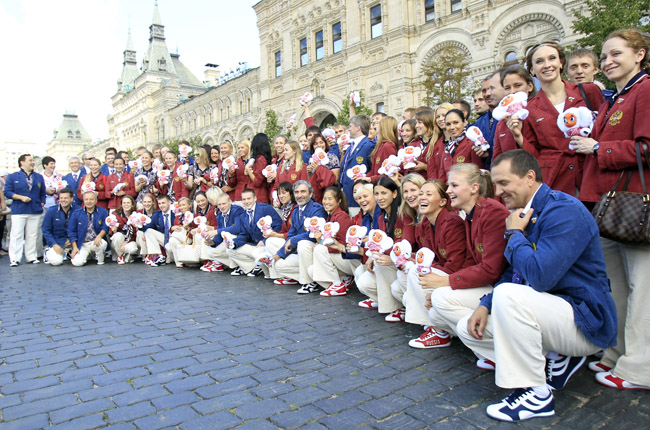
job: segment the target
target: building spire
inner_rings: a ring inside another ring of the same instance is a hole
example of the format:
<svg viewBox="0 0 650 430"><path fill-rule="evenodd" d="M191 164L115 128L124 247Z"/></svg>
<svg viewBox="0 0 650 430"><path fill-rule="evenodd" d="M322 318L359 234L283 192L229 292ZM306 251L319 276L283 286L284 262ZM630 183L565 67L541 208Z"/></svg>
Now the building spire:
<svg viewBox="0 0 650 430"><path fill-rule="evenodd" d="M154 9L154 14L153 16L152 25L156 25L163 26L158 7L158 2L159 1L155 0Z"/></svg>
<svg viewBox="0 0 650 430"><path fill-rule="evenodd" d="M136 51L133 45L130 28L129 28L126 46L125 50L123 52L123 68L122 73L118 82L118 91L127 92L134 87L136 78L139 76L139 71L137 67Z"/></svg>
<svg viewBox="0 0 650 430"><path fill-rule="evenodd" d="M177 74L173 63L165 42L164 26L160 17L157 0L154 2L154 11L152 23L149 27L150 31L149 46L143 62L142 72L152 71L167 73L174 75Z"/></svg>

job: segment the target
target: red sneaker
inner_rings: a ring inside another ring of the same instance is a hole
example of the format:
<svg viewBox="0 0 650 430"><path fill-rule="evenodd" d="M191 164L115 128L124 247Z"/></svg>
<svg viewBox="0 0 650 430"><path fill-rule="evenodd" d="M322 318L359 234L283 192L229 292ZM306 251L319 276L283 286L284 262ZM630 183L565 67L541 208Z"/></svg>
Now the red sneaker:
<svg viewBox="0 0 650 430"><path fill-rule="evenodd" d="M484 370L493 371L495 370L495 364L493 361L486 359L478 359L476 363L477 368Z"/></svg>
<svg viewBox="0 0 650 430"><path fill-rule="evenodd" d="M211 272L214 265L214 261L209 260L205 262L204 263L201 267L200 270L206 272Z"/></svg>
<svg viewBox="0 0 650 430"><path fill-rule="evenodd" d="M637 385L615 376L610 372L600 372L596 374L596 381L604 385L612 388L623 389L629 389L650 390L650 386Z"/></svg>
<svg viewBox="0 0 650 430"><path fill-rule="evenodd" d="M117 264L120 265L124 265L125 263L124 257L122 256L118 256L117 260Z"/></svg>
<svg viewBox="0 0 650 430"><path fill-rule="evenodd" d="M423 349L436 348L441 347L445 347L449 346L451 341L449 333L443 331L439 331L432 327L429 327L419 338L410 340L408 345L415 348Z"/></svg>
<svg viewBox="0 0 650 430"><path fill-rule="evenodd" d="M365 309L377 309L378 307L378 303L369 297L368 299L362 301L358 303L358 306Z"/></svg>
<svg viewBox="0 0 650 430"><path fill-rule="evenodd" d="M319 293L320 295L326 297L341 296L347 294L349 290L349 286L346 285L341 281L335 283L331 283L329 287L325 290Z"/></svg>
<svg viewBox="0 0 650 430"><path fill-rule="evenodd" d="M598 361L593 361L588 364L588 368L594 372L598 373L601 372L609 372L612 368L608 366L602 364Z"/></svg>
<svg viewBox="0 0 650 430"><path fill-rule="evenodd" d="M274 280L274 284L277 285L295 285L299 284L298 281L287 277L284 277Z"/></svg>
<svg viewBox="0 0 650 430"><path fill-rule="evenodd" d="M398 309L391 313L386 316L385 319L386 322L400 322L404 321L405 312L405 308L403 307L399 309Z"/></svg>

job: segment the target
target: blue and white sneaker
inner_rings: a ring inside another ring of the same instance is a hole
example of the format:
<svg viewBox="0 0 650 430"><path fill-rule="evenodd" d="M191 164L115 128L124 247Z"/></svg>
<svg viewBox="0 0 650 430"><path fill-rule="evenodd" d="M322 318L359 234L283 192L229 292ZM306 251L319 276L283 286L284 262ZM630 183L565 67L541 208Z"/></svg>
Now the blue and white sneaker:
<svg viewBox="0 0 650 430"><path fill-rule="evenodd" d="M556 360L552 359L547 359L547 385L552 390L559 390L563 389L572 375L579 370L579 369L585 362L587 358L583 356L579 357L562 356L561 358Z"/></svg>
<svg viewBox="0 0 650 430"><path fill-rule="evenodd" d="M493 404L486 408L486 412L491 418L508 422L516 422L538 417L548 417L554 415L554 399L550 389L548 396L543 398L535 394L532 388L521 388L516 390L499 403Z"/></svg>

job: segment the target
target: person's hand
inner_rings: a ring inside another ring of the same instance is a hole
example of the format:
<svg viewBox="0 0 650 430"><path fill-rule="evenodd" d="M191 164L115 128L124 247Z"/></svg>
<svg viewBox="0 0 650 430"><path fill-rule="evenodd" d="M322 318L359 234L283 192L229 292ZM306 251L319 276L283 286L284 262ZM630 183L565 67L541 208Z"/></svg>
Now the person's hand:
<svg viewBox="0 0 650 430"><path fill-rule="evenodd" d="M25 203L28 203L32 201L31 197L25 196L21 196L20 200Z"/></svg>
<svg viewBox="0 0 650 430"><path fill-rule="evenodd" d="M374 265L374 260L370 258L366 261L366 268L370 273L374 273L374 269L373 271Z"/></svg>
<svg viewBox="0 0 650 430"><path fill-rule="evenodd" d="M594 147L598 142L592 138L580 136L572 136L570 141L570 145L572 145L577 153L584 154L594 154Z"/></svg>
<svg viewBox="0 0 650 430"><path fill-rule="evenodd" d="M58 254L61 255L63 255L64 250L63 249L60 245L56 244L51 248Z"/></svg>
<svg viewBox="0 0 650 430"><path fill-rule="evenodd" d="M46 194L49 195L54 195L56 191L56 189L54 188L46 188Z"/></svg>
<svg viewBox="0 0 650 430"><path fill-rule="evenodd" d="M288 239L285 244L284 249L286 253L290 253L293 249L290 241Z"/></svg>
<svg viewBox="0 0 650 430"><path fill-rule="evenodd" d="M474 145L472 148L477 155L478 156L482 158L487 158L489 155L489 151L483 151L480 145Z"/></svg>
<svg viewBox="0 0 650 430"><path fill-rule="evenodd" d="M445 287L450 285L448 276L441 276L434 273L429 273L424 275L420 274L419 277L419 282L420 286L424 289L434 289L442 287Z"/></svg>
<svg viewBox="0 0 650 430"><path fill-rule="evenodd" d="M73 248L71 252L70 257L72 259L79 253L79 249L75 246L73 246Z"/></svg>
<svg viewBox="0 0 650 430"><path fill-rule="evenodd" d="M425 296L425 299L424 306L427 310L431 309L432 305L432 303L431 299L432 293L431 292L427 292Z"/></svg>
<svg viewBox="0 0 650 430"><path fill-rule="evenodd" d="M170 229L174 232L179 232L183 230L183 227L179 226L174 226Z"/></svg>
<svg viewBox="0 0 650 430"><path fill-rule="evenodd" d="M271 237L274 232L272 229L267 229L262 231L262 234L264 238L267 238Z"/></svg>
<svg viewBox="0 0 650 430"><path fill-rule="evenodd" d="M268 174L267 178L267 182L269 182L270 183L275 181L276 177L277 174L274 172L272 172Z"/></svg>
<svg viewBox="0 0 650 430"><path fill-rule="evenodd" d="M116 233L118 230L118 226L115 226L111 227L111 230L114 232L112 233Z"/></svg>
<svg viewBox="0 0 650 430"><path fill-rule="evenodd" d="M229 168L229 174L230 176L234 175L235 171L235 165L234 165Z"/></svg>
<svg viewBox="0 0 650 430"><path fill-rule="evenodd" d="M376 265L385 266L390 266L395 264L391 260L390 256L384 254L376 253L378 252L373 252L373 256Z"/></svg>
<svg viewBox="0 0 650 430"><path fill-rule="evenodd" d="M206 233L206 240L212 239L213 238L218 235L218 230L211 230Z"/></svg>
<svg viewBox="0 0 650 430"><path fill-rule="evenodd" d="M102 238L100 237L96 237L93 242L93 243L95 247L99 247L100 246L102 242Z"/></svg>
<svg viewBox="0 0 650 430"><path fill-rule="evenodd" d="M528 224L534 212L534 208L531 207L526 214L522 218L523 208L517 209L510 214L506 220L506 230L520 230L523 232Z"/></svg>
<svg viewBox="0 0 650 430"><path fill-rule="evenodd" d="M518 144L520 139L523 139L522 130L522 122L518 117L513 117L509 114L504 117L504 119L508 128L517 142Z"/></svg>
<svg viewBox="0 0 650 430"><path fill-rule="evenodd" d="M485 327L488 319L489 311L485 306L479 306L473 313L468 320L468 324L467 329L469 334L476 339L482 340Z"/></svg>

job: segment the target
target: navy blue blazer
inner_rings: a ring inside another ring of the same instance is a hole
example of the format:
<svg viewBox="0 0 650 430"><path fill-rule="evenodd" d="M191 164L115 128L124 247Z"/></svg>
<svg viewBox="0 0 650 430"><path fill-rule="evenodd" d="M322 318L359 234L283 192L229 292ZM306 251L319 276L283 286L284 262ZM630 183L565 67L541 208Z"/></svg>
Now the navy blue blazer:
<svg viewBox="0 0 650 430"><path fill-rule="evenodd" d="M239 220L242 216L246 216L246 223L247 219L246 211L240 206L232 204L230 209L228 218L227 223L224 223L224 214L217 210L217 216L216 214L217 224L217 228L218 234L212 239L213 245L211 246L216 247L222 243L223 239L220 232L225 231L229 232L233 234L237 234L236 231L238 229L237 224L239 222L244 222Z"/></svg>
<svg viewBox="0 0 650 430"><path fill-rule="evenodd" d="M151 217L151 222L143 226L140 230L144 232L145 231L150 228L152 228L164 234L165 228L164 222L164 218L163 214L161 210L156 210ZM175 217L174 213L172 210L169 222L169 226L170 228L174 225Z"/></svg>
<svg viewBox="0 0 650 430"><path fill-rule="evenodd" d="M83 178L86 173L85 171L85 167L82 167L79 171L78 178L76 182L72 173L67 174L63 178L67 183L67 188L70 188L74 193L73 195L74 199L74 203L82 207L82 201L77 195L80 183L82 182Z"/></svg>
<svg viewBox="0 0 650 430"><path fill-rule="evenodd" d="M616 345L617 333L617 315L606 270L605 261L600 240L599 229L592 215L579 200L560 191L552 190L543 183L533 199L532 206L535 212L524 232L517 232L510 237L504 253L507 260L511 264L495 287L504 282L512 282L515 269L534 290L555 295L564 299L573 307L575 324L589 341L603 349ZM481 304L491 310L492 297L492 293L482 297Z"/></svg>
<svg viewBox="0 0 650 430"><path fill-rule="evenodd" d="M79 249L82 247L85 238L88 225L88 214L85 208L78 208L71 215L68 224L68 237L71 243L76 242ZM93 212L93 230L98 234L103 230L107 236L109 229L105 222L108 213L106 209L98 206L96 206Z"/></svg>
<svg viewBox="0 0 650 430"><path fill-rule="evenodd" d="M69 220L73 212L79 208L73 204L69 209L67 214L62 210L60 205L53 206L48 209L44 217L42 225L42 230L43 236L47 244L47 246L52 247L56 244L62 247L64 247L68 234L68 230Z"/></svg>
<svg viewBox="0 0 650 430"><path fill-rule="evenodd" d="M370 155L375 145L365 136L354 149L353 151L349 149L344 156L341 165L339 180L341 186L346 196L349 207L359 207L353 197L353 189L354 181L347 176L347 170L356 165L366 164L368 174L371 171L372 167Z"/></svg>
<svg viewBox="0 0 650 430"><path fill-rule="evenodd" d="M43 176L36 172L32 172L32 187L29 191L27 184L27 179L23 171L21 170L8 175L4 190L5 197L12 200L14 194L30 197L32 201L25 203L19 200L14 200L11 207L12 214L17 215L39 214L43 213L43 205L46 200L46 188L44 182Z"/></svg>
<svg viewBox="0 0 650 430"><path fill-rule="evenodd" d="M492 119L492 114L490 110L479 117L473 125L477 127L482 131L484 137L490 145L489 156L485 160L485 169L489 170L491 165L492 158L494 145L494 138L498 122L495 118L490 128L490 119Z"/></svg>
<svg viewBox="0 0 650 430"><path fill-rule="evenodd" d="M309 240L315 243L315 239L309 237L309 233L304 226L304 221L306 218L317 217L327 218L327 214L322 205L311 200L305 205L301 215L299 206L292 212L292 223L287 235L287 241L291 242L292 251L287 254L284 247L280 249L277 253L281 258L285 258L289 255L296 252L298 243L302 240Z"/></svg>
<svg viewBox="0 0 650 430"><path fill-rule="evenodd" d="M272 229L276 232L280 232L282 227L282 220L272 205L256 202L252 225L249 222L248 216L245 210L237 219L235 226L230 228L232 229L231 233L238 235L234 241L236 249L245 244L252 244L256 245L260 242L266 241L257 225L257 221L264 216L271 216L272 220Z"/></svg>

